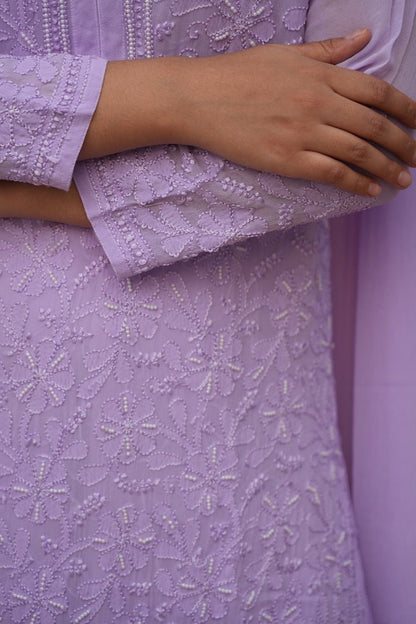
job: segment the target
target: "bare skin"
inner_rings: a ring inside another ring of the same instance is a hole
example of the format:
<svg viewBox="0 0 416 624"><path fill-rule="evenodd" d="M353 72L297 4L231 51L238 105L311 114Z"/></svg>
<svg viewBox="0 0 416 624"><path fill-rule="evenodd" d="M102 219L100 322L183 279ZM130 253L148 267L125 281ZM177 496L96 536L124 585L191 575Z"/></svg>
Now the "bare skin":
<svg viewBox="0 0 416 624"><path fill-rule="evenodd" d="M215 74L215 80L207 81L197 89L195 71L194 76L196 102L185 118L189 130L184 142L202 147L234 162L257 169L286 176L328 183L346 191L363 195L377 195L379 191L372 191L373 176L401 189L411 185L411 176L402 163L416 167L416 142L394 123L369 107L376 107L410 127L416 127L416 104L394 88L375 78L314 60L306 47L264 46L232 55L202 59L204 75ZM400 159L401 163L396 162L368 142L375 143ZM366 176L354 171L348 164L358 166L371 175Z"/></svg>
<svg viewBox="0 0 416 624"><path fill-rule="evenodd" d="M372 33L365 28L355 38L337 39L296 46L267 45L231 54L194 59L174 57L129 61L115 61L108 64L100 99L79 156L80 160L150 145L173 143L198 146L245 166L282 175L327 183L349 192L367 196L377 196L381 190L376 178L405 189L412 182L407 166L416 166L416 143L393 121L398 121L410 128L416 128L416 103L387 83L367 75L334 66L353 55L368 43ZM74 184L69 192L15 183L2 183L0 187L0 215L5 216L39 218L87 226L89 222ZM395 157L391 158L369 143L375 143ZM356 171L348 165L358 165L367 175ZM392 121L370 107L390 116Z"/></svg>
<svg viewBox="0 0 416 624"><path fill-rule="evenodd" d="M0 181L0 217L35 219L50 221L81 227L91 227L80 196L74 182L68 192L56 188L6 181Z"/></svg>

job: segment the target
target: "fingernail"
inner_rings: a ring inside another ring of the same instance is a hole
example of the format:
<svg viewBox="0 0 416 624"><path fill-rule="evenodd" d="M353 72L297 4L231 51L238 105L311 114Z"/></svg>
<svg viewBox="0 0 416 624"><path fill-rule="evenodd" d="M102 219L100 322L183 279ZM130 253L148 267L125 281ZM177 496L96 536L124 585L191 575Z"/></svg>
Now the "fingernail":
<svg viewBox="0 0 416 624"><path fill-rule="evenodd" d="M397 179L398 184L402 187L406 188L411 185L412 181L412 178L409 172L405 171L402 171L399 175Z"/></svg>
<svg viewBox="0 0 416 624"><path fill-rule="evenodd" d="M380 185L376 183L371 183L368 188L368 194L372 197L376 197L381 193L382 189Z"/></svg>
<svg viewBox="0 0 416 624"><path fill-rule="evenodd" d="M345 36L347 37L344 38L349 39L353 39L360 38L364 33L368 31L368 29L366 28L361 28Z"/></svg>

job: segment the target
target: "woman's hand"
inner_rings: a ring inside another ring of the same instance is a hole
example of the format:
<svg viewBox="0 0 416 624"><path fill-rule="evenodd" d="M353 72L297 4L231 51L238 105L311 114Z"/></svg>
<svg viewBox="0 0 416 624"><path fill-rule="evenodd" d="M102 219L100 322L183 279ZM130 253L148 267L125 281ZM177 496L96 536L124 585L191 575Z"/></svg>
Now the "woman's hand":
<svg viewBox="0 0 416 624"><path fill-rule="evenodd" d="M401 189L411 184L410 175L402 163L416 165L416 143L392 121L369 107L373 107L411 128L416 128L416 103L386 83L371 76L334 66L352 56L367 44L371 36L370 30L363 29L356 36L294 46L271 44L229 54L199 58L170 57L109 62L100 98L80 154L80 159L92 158L149 145L168 143L191 145L203 148L241 165L286 176L325 182L350 192L373 196L381 191L373 178L379 178ZM394 158L387 156L371 142L388 151ZM358 173L350 165L358 166L364 173Z"/></svg>
<svg viewBox="0 0 416 624"><path fill-rule="evenodd" d="M416 128L416 103L383 81L367 75L331 65L343 61L365 46L371 35L365 28L355 38L334 40L297 46L267 45L240 52L219 56L187 60L177 86L182 94L177 142L198 146L245 166L286 176L324 182L353 193L373 196L378 195L381 189L374 179L356 171L350 165L402 189L411 184L411 177L406 168L371 144L372 141L408 165L416 166L416 143L397 125L370 107L374 107L411 128Z"/></svg>

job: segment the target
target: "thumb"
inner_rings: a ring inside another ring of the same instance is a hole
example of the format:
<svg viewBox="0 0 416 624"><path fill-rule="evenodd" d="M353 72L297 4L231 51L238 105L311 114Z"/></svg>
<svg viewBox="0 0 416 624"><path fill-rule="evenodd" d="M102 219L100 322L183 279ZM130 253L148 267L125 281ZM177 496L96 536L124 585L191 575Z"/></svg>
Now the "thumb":
<svg viewBox="0 0 416 624"><path fill-rule="evenodd" d="M346 60L351 57L366 46L370 40L372 35L368 28L363 28L345 37L333 38L325 40L292 46L292 48L297 48L297 51L304 56L325 63L337 64Z"/></svg>

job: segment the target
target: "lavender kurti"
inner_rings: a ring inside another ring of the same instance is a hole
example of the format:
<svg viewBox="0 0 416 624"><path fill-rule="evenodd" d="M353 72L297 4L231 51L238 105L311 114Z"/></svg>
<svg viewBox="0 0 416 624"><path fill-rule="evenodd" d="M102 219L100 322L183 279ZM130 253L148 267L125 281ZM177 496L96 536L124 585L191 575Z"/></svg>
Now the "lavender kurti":
<svg viewBox="0 0 416 624"><path fill-rule="evenodd" d="M74 174L94 231L38 222L3 220L0 235L0 570L0 620L19 624L248 623L366 624L370 622L337 428L332 377L327 230L326 217L369 206L368 201L319 186L250 171L203 152L178 146L148 148L73 166L99 95L106 59L222 53L268 42L302 42L308 9L307 1L128 0L0 0L0 177L67 188Z"/></svg>

